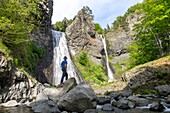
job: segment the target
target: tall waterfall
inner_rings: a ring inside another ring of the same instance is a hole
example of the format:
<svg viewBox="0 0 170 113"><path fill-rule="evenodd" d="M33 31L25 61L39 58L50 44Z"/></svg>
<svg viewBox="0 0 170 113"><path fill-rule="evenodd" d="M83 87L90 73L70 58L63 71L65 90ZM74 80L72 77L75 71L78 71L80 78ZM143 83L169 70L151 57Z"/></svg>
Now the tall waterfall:
<svg viewBox="0 0 170 113"><path fill-rule="evenodd" d="M108 77L108 82L111 82L115 79L112 71L109 65L108 56L107 50L106 47L106 40L104 36L103 38L101 34L101 38L104 46L104 49L106 57L106 65Z"/></svg>
<svg viewBox="0 0 170 113"><path fill-rule="evenodd" d="M77 71L71 59L69 51L67 45L67 41L64 33L58 31L52 30L53 40L54 38L53 44L54 48L53 65L54 66L53 69L54 75L53 84L56 85L60 84L60 82L62 75L62 71L60 65L63 60L64 56L67 56L68 59L67 60L68 63L67 68L68 78L73 77L75 77L77 83L81 82L83 80L81 76ZM65 81L65 78L64 79Z"/></svg>

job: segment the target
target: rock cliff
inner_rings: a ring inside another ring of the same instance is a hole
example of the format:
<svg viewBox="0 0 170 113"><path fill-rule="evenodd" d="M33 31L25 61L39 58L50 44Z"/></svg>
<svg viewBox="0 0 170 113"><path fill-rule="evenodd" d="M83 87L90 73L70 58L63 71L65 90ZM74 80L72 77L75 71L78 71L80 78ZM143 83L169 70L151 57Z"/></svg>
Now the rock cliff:
<svg viewBox="0 0 170 113"><path fill-rule="evenodd" d="M12 99L22 103L28 100L29 101L36 97L39 92L43 89L43 85L41 83L37 82L37 80L43 83L52 81L52 71L53 71L52 67L53 49L51 31L51 18L52 14L53 0L42 0L39 4L40 16L41 16L40 20L40 24L39 24L35 22L35 25L40 29L38 30L33 30L31 35L32 35L33 42L39 47L44 49L45 50L45 54L43 58L39 61L37 61L37 64L34 75L35 78L32 77L27 73L17 67L10 58L1 52L0 53L0 103L5 102ZM49 75L51 76L46 76Z"/></svg>
<svg viewBox="0 0 170 113"><path fill-rule="evenodd" d="M123 70L126 67L125 62L128 57L129 57L129 52L128 54L127 47L133 42L132 35L133 35L136 33L133 31L134 25L138 23L141 16L142 15L137 14L133 13L135 14L129 14L126 18L124 23L119 25L118 26L117 28L113 29L113 31L108 32L106 35L106 40L108 40L109 45L109 49L108 51L109 55L113 55L114 57L111 62L114 66L116 63L120 63L122 67Z"/></svg>
<svg viewBox="0 0 170 113"><path fill-rule="evenodd" d="M169 85L170 69L170 65L169 58L170 58L168 55L167 57L161 58L157 60L147 63L143 65L138 66L130 70L123 74L122 79L124 81L128 83L128 87L131 88L137 89L138 88L145 89L145 88L149 89L150 88L155 89L156 86L163 85Z"/></svg>
<svg viewBox="0 0 170 113"><path fill-rule="evenodd" d="M78 12L78 13L73 20L73 21L66 29L66 34L68 39L68 43L71 54L73 56L77 54L82 51L88 52L87 53L89 58L96 63L101 64L101 60L102 56L100 53L103 47L102 41L100 40L100 36L96 33L94 24L93 19L92 11L91 11L89 7L85 6Z"/></svg>
<svg viewBox="0 0 170 113"><path fill-rule="evenodd" d="M0 53L0 103L9 101L10 100L17 100L17 101L22 103L24 102L33 100L37 95L43 89L43 85L39 83L33 78L29 75L19 69L14 65L13 64L11 60L6 57L3 53Z"/></svg>
<svg viewBox="0 0 170 113"><path fill-rule="evenodd" d="M35 74L36 72L37 78L38 80L43 83L48 82L52 83L53 70L52 66L53 52L53 42L51 30L51 20L53 9L53 0L43 0L39 3L40 15L40 25L38 25L39 29L40 30L35 30L32 32L33 40L36 44L39 47L44 49L45 50L45 54L43 58L38 62L37 63L37 68Z"/></svg>

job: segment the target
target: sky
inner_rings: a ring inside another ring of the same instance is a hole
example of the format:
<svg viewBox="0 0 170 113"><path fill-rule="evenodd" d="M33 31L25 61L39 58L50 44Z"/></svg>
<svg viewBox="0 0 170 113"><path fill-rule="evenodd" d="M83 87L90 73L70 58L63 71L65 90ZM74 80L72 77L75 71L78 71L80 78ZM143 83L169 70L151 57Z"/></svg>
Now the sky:
<svg viewBox="0 0 170 113"><path fill-rule="evenodd" d="M123 16L129 7L134 5L138 3L140 3L144 0L53 0L53 9L52 24L56 23L58 21L62 21L64 18L65 17L68 19L72 19L77 15L78 11L82 9L84 7L82 6L87 6L91 9L94 16L94 23L98 23L100 24L102 28L106 28L107 24L111 26L111 25L118 16Z"/></svg>

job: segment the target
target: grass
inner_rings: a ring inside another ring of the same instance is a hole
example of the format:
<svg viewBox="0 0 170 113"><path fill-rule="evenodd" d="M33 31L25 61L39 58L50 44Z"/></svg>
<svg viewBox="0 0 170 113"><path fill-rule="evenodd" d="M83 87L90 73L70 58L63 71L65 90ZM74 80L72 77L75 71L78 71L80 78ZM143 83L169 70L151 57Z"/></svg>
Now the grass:
<svg viewBox="0 0 170 113"><path fill-rule="evenodd" d="M75 59L74 57L74 61L76 65L80 71L87 82L91 84L102 84L102 83L107 81L108 79L108 78L105 72L105 67L101 66L102 65L97 65L97 64L90 60L89 59L86 53L84 52L82 52L78 57L77 55Z"/></svg>

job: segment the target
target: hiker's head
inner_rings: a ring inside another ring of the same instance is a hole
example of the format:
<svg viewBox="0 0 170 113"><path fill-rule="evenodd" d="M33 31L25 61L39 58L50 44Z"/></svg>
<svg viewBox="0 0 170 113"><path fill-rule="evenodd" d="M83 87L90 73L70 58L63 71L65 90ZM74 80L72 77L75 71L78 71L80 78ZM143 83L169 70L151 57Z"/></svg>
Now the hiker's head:
<svg viewBox="0 0 170 113"><path fill-rule="evenodd" d="M66 60L67 58L65 55L63 59Z"/></svg>

